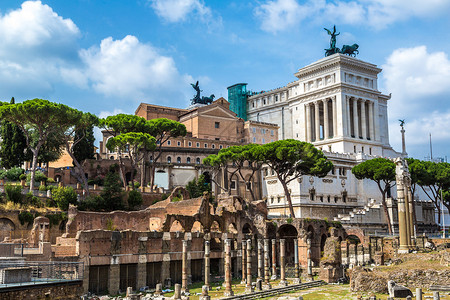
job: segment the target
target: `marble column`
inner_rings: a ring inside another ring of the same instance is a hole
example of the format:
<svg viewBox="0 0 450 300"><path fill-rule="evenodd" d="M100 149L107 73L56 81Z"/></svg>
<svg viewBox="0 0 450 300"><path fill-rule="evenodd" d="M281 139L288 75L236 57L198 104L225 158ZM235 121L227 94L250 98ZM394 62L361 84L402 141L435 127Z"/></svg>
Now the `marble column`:
<svg viewBox="0 0 450 300"><path fill-rule="evenodd" d="M263 289L271 289L271 286L269 281L270 275L270 261L269 248L270 250L269 243L269 239L264 239L264 282Z"/></svg>
<svg viewBox="0 0 450 300"><path fill-rule="evenodd" d="M183 293L188 292L188 285L187 258L187 245L188 241L187 240L183 240L182 243L182 284L181 288Z"/></svg>
<svg viewBox="0 0 450 300"><path fill-rule="evenodd" d="M410 208L409 204L410 200L408 196L408 187L406 184L402 187L404 188L405 214L406 231L407 239L407 244L409 249L411 249L411 230L410 217L409 219L410 213Z"/></svg>
<svg viewBox="0 0 450 300"><path fill-rule="evenodd" d="M413 250L416 249L416 236L414 220L414 216L413 216L415 211L413 206L415 205L413 195L412 196L410 185L409 185L407 189L408 196L409 200L409 215L410 223L411 243L411 247Z"/></svg>
<svg viewBox="0 0 450 300"><path fill-rule="evenodd" d="M262 239L258 239L257 242L257 246L258 264L258 270L257 275L258 279L263 279L264 275L263 276L264 272L263 255L263 241Z"/></svg>
<svg viewBox="0 0 450 300"><path fill-rule="evenodd" d="M359 138L359 127L358 110L358 103L357 99L354 98L353 101L353 122L354 132L355 138Z"/></svg>
<svg viewBox="0 0 450 300"><path fill-rule="evenodd" d="M374 124L373 107L374 103L371 101L368 102L369 114L369 137L371 141L375 140L374 131Z"/></svg>
<svg viewBox="0 0 450 300"><path fill-rule="evenodd" d="M294 282L292 283L296 284L299 284L300 282L300 273L299 264L298 245L298 239L294 239Z"/></svg>
<svg viewBox="0 0 450 300"><path fill-rule="evenodd" d="M287 280L286 282L285 265L285 239L280 239L280 284L279 282L280 287L283 286L287 286L288 284Z"/></svg>
<svg viewBox="0 0 450 300"><path fill-rule="evenodd" d="M245 291L250 293L254 291L253 289L252 282L252 271L251 266L252 260L251 253L252 247L252 243L251 239L248 239L247 242L247 278Z"/></svg>
<svg viewBox="0 0 450 300"><path fill-rule="evenodd" d="M246 282L246 268L247 270L246 263L246 249L247 243L244 239L241 244L242 245L241 249L242 271L242 275L241 284L245 284Z"/></svg>
<svg viewBox="0 0 450 300"><path fill-rule="evenodd" d="M361 129L362 133L361 135L364 141L367 137L366 118L365 105L365 101L363 98L361 101Z"/></svg>
<svg viewBox="0 0 450 300"><path fill-rule="evenodd" d="M345 96L346 113L347 117L346 124L347 122L347 127L346 136L350 137L352 132L351 131L351 122L350 105L350 100L348 96Z"/></svg>
<svg viewBox="0 0 450 300"><path fill-rule="evenodd" d="M310 105L308 104L306 104L304 105L305 109L305 120L306 118L305 124L306 130L305 139L307 142L311 142L312 141L311 128L311 120L310 109Z"/></svg>
<svg viewBox="0 0 450 300"><path fill-rule="evenodd" d="M232 286L231 261L231 240L226 238L225 243L225 283L224 281L225 287L224 296L226 297L231 296L235 295L234 294L232 290Z"/></svg>
<svg viewBox="0 0 450 300"><path fill-rule="evenodd" d="M272 275L271 280L276 280L277 278L276 261L276 239L272 239Z"/></svg>
<svg viewBox="0 0 450 300"><path fill-rule="evenodd" d="M318 101L317 100L314 104L315 108L315 140L316 142L320 140L320 106Z"/></svg>
<svg viewBox="0 0 450 300"><path fill-rule="evenodd" d="M312 242L310 238L308 238L307 241L307 273L309 280L313 280L312 266L311 253L311 242Z"/></svg>
<svg viewBox="0 0 450 300"><path fill-rule="evenodd" d="M210 241L205 241L204 263L205 268L204 273L205 271L204 280L204 285L208 287L209 289L210 285Z"/></svg>
<svg viewBox="0 0 450 300"><path fill-rule="evenodd" d="M337 100L335 95L333 98L332 96L332 115L333 121L332 119L333 125L333 137L337 137L338 136L337 131L338 131L337 118Z"/></svg>
<svg viewBox="0 0 450 300"><path fill-rule="evenodd" d="M323 100L324 112L324 139L328 139L329 137L329 122L328 105L328 99L324 99L326 100Z"/></svg>
<svg viewBox="0 0 450 300"><path fill-rule="evenodd" d="M408 230L407 229L406 214L405 193L404 184L402 178L397 178L397 197L398 215L399 237L400 246L398 251L401 253L407 253L409 248L408 238L407 237Z"/></svg>

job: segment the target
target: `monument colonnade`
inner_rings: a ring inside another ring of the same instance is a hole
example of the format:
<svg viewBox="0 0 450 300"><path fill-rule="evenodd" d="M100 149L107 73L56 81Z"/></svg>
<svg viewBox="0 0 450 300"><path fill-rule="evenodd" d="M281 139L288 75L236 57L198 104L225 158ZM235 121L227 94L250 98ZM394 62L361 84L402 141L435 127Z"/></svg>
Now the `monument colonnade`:
<svg viewBox="0 0 450 300"><path fill-rule="evenodd" d="M306 141L312 142L329 139L336 137L338 132L337 103L336 95L328 98L313 101L305 104L306 134ZM375 116L376 108L374 100L346 96L343 102L345 113L347 116L343 132L344 136L357 138L365 140L375 140Z"/></svg>

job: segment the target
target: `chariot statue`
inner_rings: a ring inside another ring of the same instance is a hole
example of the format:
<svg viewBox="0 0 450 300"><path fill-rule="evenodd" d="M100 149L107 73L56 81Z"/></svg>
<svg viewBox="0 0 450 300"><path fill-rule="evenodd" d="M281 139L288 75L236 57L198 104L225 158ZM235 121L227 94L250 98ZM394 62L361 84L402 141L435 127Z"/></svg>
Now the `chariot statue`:
<svg viewBox="0 0 450 300"><path fill-rule="evenodd" d="M336 29L335 24L333 27L333 31L330 30L326 28L324 28L331 37L330 38L330 48L326 49L324 49L325 51L325 56L328 56L332 55L336 53L340 53L355 57L359 52L358 50L359 46L358 44L348 45L343 45L342 49L339 49L336 45L336 37L341 33L336 33Z"/></svg>
<svg viewBox="0 0 450 300"><path fill-rule="evenodd" d="M197 104L205 104L207 105L212 103L216 95L212 94L208 97L203 96L201 97L200 98L200 94L202 91L199 86L199 81L198 81L194 84L191 83L191 85L194 89L197 92L191 100L191 103L192 105Z"/></svg>

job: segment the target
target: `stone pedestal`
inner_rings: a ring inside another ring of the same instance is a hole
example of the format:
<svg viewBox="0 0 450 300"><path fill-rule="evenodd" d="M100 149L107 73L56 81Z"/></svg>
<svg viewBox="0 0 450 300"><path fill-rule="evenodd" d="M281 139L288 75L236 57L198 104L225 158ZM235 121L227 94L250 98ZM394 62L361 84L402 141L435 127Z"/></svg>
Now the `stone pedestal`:
<svg viewBox="0 0 450 300"><path fill-rule="evenodd" d="M232 281L231 266L231 240L226 238L225 243L225 283L224 281L225 287L224 296L228 297L229 296L233 296L234 294L232 290L232 286L231 281Z"/></svg>
<svg viewBox="0 0 450 300"><path fill-rule="evenodd" d="M209 287L205 285L203 285L202 288L202 294L199 298L199 300L209 300L211 299L208 293L209 291Z"/></svg>
<svg viewBox="0 0 450 300"><path fill-rule="evenodd" d="M180 284L175 284L174 293L173 299L176 300L181 300L181 290L182 288Z"/></svg>

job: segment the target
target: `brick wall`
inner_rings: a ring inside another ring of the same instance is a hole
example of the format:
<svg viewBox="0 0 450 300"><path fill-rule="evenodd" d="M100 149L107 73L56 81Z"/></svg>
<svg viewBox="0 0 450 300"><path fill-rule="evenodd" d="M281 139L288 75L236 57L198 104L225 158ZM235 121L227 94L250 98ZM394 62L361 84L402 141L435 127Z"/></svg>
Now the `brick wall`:
<svg viewBox="0 0 450 300"><path fill-rule="evenodd" d="M78 300L83 293L82 285L82 281L75 281L68 283L56 283L39 285L21 286L1 288L0 291L0 300L23 299L34 299L38 300L43 299L50 299L55 300L59 299L63 300Z"/></svg>

